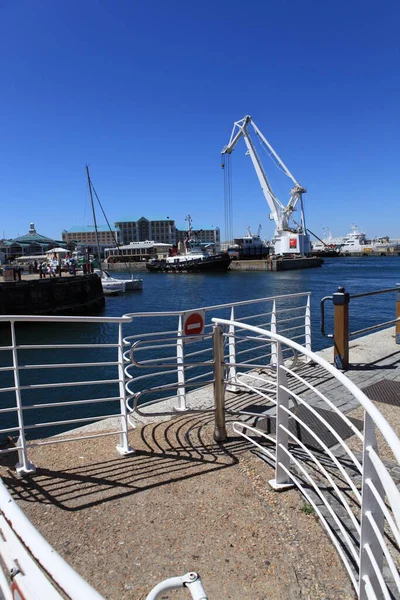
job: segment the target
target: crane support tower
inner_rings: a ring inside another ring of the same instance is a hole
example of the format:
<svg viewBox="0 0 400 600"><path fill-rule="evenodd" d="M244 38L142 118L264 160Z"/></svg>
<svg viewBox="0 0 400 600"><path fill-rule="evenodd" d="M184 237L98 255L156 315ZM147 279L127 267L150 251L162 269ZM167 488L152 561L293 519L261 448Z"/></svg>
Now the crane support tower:
<svg viewBox="0 0 400 600"><path fill-rule="evenodd" d="M271 211L269 218L275 222L274 242L275 246L275 254L283 256L295 254L305 256L310 255L310 239L306 227L302 195L308 191L297 182L297 181L253 121L251 117L248 115L239 121L235 122L229 142L222 150L222 154L231 154L240 138L243 137L249 154L261 186L265 198ZM286 206L275 196L249 132L250 123L254 131L278 165L291 180L295 186L290 190L290 199ZM300 209L300 223L296 222L292 216L298 204Z"/></svg>

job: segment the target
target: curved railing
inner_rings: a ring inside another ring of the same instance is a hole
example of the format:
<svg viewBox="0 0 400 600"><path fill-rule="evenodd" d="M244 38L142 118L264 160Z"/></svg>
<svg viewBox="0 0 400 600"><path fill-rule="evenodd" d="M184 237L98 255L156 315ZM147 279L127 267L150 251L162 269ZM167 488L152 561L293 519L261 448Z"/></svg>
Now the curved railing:
<svg viewBox="0 0 400 600"><path fill-rule="evenodd" d="M233 328L247 334L247 339L258 343L262 340L275 346L277 360L275 373L269 368L240 374L241 364L236 362L238 384L267 404L254 420L234 422L234 430L255 446L260 455L275 467L275 477L269 483L277 490L295 485L300 489L332 540L348 572L359 598L394 598L400 596L400 579L398 570L400 562L400 494L392 475L392 468L400 464L400 441L393 429L369 398L343 374L316 354L293 341L261 328L229 320L214 318L213 322L220 327L220 335L224 337L231 335L222 331ZM355 400L364 417L363 422L343 414L337 404L346 396ZM300 362L294 370L283 357L283 348L290 348L299 355Z"/></svg>

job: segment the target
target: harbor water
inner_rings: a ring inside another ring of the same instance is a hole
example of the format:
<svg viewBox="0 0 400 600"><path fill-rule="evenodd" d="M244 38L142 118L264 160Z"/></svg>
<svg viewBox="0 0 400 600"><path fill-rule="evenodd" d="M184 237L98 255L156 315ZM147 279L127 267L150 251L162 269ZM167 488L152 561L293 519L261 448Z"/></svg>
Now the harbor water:
<svg viewBox="0 0 400 600"><path fill-rule="evenodd" d="M320 330L320 302L323 297L332 295L341 285L351 294L395 287L400 280L400 257L327 258L321 268L276 272L238 272L175 274L139 272L135 275L143 279L143 291L127 293L106 299L105 316L118 317L126 313L157 312L184 310L259 298L303 292L311 292L312 337L312 349L316 351L333 344L331 340L322 336ZM18 344L47 344L50 349L37 351L33 360L31 351L19 351L20 364L35 364L57 362L85 362L87 358L85 349L60 351L55 358L51 349L52 344L96 343L103 344L116 343L116 328L105 324L86 324L50 325L36 324L17 324ZM395 292L350 301L350 332L395 318ZM60 368L42 370L29 369L20 371L21 385L30 385L41 382L45 372L45 380L48 384L68 381L93 380L93 370L88 369L82 378L82 369ZM23 404L42 404L55 401L60 402L81 399L83 389L71 387L64 388L52 388L27 390L23 392ZM77 418L93 415L94 405L87 406L83 405L51 409L51 418L44 407L40 412L40 420L35 417L35 422L45 423L49 420ZM95 398L115 395L115 385L85 386L84 398ZM0 394L0 408L15 406L15 395L13 391ZM2 413L0 429L15 426L16 413ZM33 439L41 435L54 434L64 428L48 428L32 429L29 437ZM1 388L13 386L13 373L4 370L0 375ZM331 303L326 303L326 331L333 332L333 313ZM98 415L106 415L115 413L115 405L99 404L96 408ZM3 326L0 331L0 346L10 344L9 328ZM105 349L98 361L115 360L115 350ZM2 351L0 355L1 366L12 365L11 353ZM146 321L142 319L137 321L135 333L145 332ZM112 367L104 367L101 373L95 375L102 380ZM161 316L156 326L161 330L166 328ZM25 422L29 424L33 411L26 411ZM127 274L115 273L116 277L123 278Z"/></svg>

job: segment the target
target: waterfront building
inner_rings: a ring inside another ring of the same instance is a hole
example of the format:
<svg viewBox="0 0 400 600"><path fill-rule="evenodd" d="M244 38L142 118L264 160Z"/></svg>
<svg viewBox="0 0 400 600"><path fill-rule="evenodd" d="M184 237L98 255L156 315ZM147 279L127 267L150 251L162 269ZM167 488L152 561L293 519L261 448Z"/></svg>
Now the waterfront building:
<svg viewBox="0 0 400 600"><path fill-rule="evenodd" d="M167 217L166 219L150 219L142 217L137 220L128 219L115 222L115 227L119 229L121 233L121 242L124 244L129 244L132 242L140 242L148 240L155 240L158 242L172 245L176 243L176 232L175 221Z"/></svg>
<svg viewBox="0 0 400 600"><path fill-rule="evenodd" d="M200 244L208 244L212 245L214 251L218 253L221 249L220 229L217 227L215 228L209 228L193 229L193 233ZM176 244L184 244L187 233L187 226L186 228L176 229Z"/></svg>
<svg viewBox="0 0 400 600"><path fill-rule="evenodd" d="M43 255L50 249L61 246L66 246L65 242L47 237L38 233L35 228L34 223L30 223L30 227L28 233L13 239L0 240L0 252L4 257L6 262L22 256L38 256Z"/></svg>
<svg viewBox="0 0 400 600"><path fill-rule="evenodd" d="M96 246L96 234L94 226L78 226L62 231L62 237L63 241L68 244L73 243L76 245L79 244L85 246ZM121 242L119 229L110 230L107 226L99 225L97 228L100 247L104 247L114 245Z"/></svg>
<svg viewBox="0 0 400 600"><path fill-rule="evenodd" d="M168 257L172 249L173 245L154 241L144 240L146 241L132 242L127 245L123 245L116 248L106 248L104 252L105 259L109 262L131 262L146 261L152 258L164 258Z"/></svg>

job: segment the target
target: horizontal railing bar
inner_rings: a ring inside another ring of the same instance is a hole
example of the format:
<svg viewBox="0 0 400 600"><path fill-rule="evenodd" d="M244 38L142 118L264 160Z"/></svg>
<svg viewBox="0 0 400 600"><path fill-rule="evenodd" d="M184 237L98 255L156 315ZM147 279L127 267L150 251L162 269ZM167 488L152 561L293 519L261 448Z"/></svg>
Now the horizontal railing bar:
<svg viewBox="0 0 400 600"><path fill-rule="evenodd" d="M68 323L128 323L132 321L131 317L124 315L120 317L106 317L84 316L72 316L34 315L0 315L0 322L45 322Z"/></svg>
<svg viewBox="0 0 400 600"><path fill-rule="evenodd" d="M89 404L103 403L115 401L120 401L123 397L113 397L111 398L101 398L80 400L60 402L49 403L28 405L29 406L23 406L23 411L27 410L58 407L63 407L76 405Z"/></svg>
<svg viewBox="0 0 400 600"><path fill-rule="evenodd" d="M87 417L77 419L48 422L39 423L31 425L24 425L24 429L35 429L43 427L47 427L57 425L62 425L69 424L86 422L91 421L98 421L113 418L120 417L124 414L119 413L117 414L99 416Z"/></svg>
<svg viewBox="0 0 400 600"><path fill-rule="evenodd" d="M300 292L291 294L273 296L249 300L241 301L225 304L194 308L189 310L158 312L150 312L128 313L124 315L125 317L136 318L160 317L171 316L182 316L186 313L189 313L201 311L208 311L234 307L254 304L268 301L292 298L297 298L309 296L311 292Z"/></svg>
<svg viewBox="0 0 400 600"><path fill-rule="evenodd" d="M66 349L70 349L105 348L118 348L119 344L117 343L113 344L109 343L99 344L65 344L43 345L38 345L34 344L28 345L17 345L16 348L18 350L49 350Z"/></svg>
<svg viewBox="0 0 400 600"><path fill-rule="evenodd" d="M288 328L281 330L280 328L279 332L280 334L285 333L292 331L298 330L299 329L303 329L304 331L304 323L302 323L302 324Z"/></svg>
<svg viewBox="0 0 400 600"><path fill-rule="evenodd" d="M69 387L90 385L113 384L123 382L119 379L113 379L111 380L95 380L79 382L63 382L40 384L36 384L20 386L20 390L24 390L45 389L52 388Z"/></svg>
<svg viewBox="0 0 400 600"><path fill-rule="evenodd" d="M15 387L4 388L0 388L0 393L7 392L11 392L16 391L17 388L14 386Z"/></svg>
<svg viewBox="0 0 400 600"><path fill-rule="evenodd" d="M283 323L289 323L287 322L297 321L301 319L303 319L302 320L304 324L304 315L300 315L285 319L280 319L277 321L277 325L279 325Z"/></svg>
<svg viewBox="0 0 400 600"><path fill-rule="evenodd" d="M11 432L16 431L20 431L20 427L18 425L17 427L2 429L0 429L0 434L8 433Z"/></svg>
<svg viewBox="0 0 400 600"><path fill-rule="evenodd" d="M273 313L272 309L271 311L266 312L254 314L255 315L244 316L235 318L238 322L242 322L267 316L271 316Z"/></svg>
<svg viewBox="0 0 400 600"><path fill-rule="evenodd" d="M11 446L13 447L5 448L0 448L0 454L5 454L17 451L22 449L22 446Z"/></svg>
<svg viewBox="0 0 400 600"><path fill-rule="evenodd" d="M350 299L358 298L363 297L380 294L399 291L397 290L399 290L399 287L389 288L381 290L373 291L369 292L365 292L357 294L352 294L350 295Z"/></svg>
<svg viewBox="0 0 400 600"><path fill-rule="evenodd" d="M50 364L26 365L18 366L19 370L45 369L72 368L89 367L108 366L116 366L119 364L117 360L112 362L106 362L84 363L54 363Z"/></svg>
<svg viewBox="0 0 400 600"><path fill-rule="evenodd" d="M5 367L1 367L0 369L0 372L11 371L15 370L14 369L14 366L9 366Z"/></svg>
<svg viewBox="0 0 400 600"><path fill-rule="evenodd" d="M396 318L396 319L369 327L349 333L348 336L351 337L355 336L361 333L363 333L377 329L379 329L383 327L395 324L399 322L400 318Z"/></svg>
<svg viewBox="0 0 400 600"><path fill-rule="evenodd" d="M7 407L9 408L4 408L0 409L0 413L14 412L18 411L18 408L16 407Z"/></svg>
<svg viewBox="0 0 400 600"><path fill-rule="evenodd" d="M243 350L240 350L236 352L236 356L246 353L251 352L253 352L259 349L261 349L265 350L265 346L267 345L258 345L260 346L256 346L249 348L247 348ZM268 352L257 358L261 358L267 356L268 356L272 353Z"/></svg>
<svg viewBox="0 0 400 600"><path fill-rule="evenodd" d="M0 346L0 351L11 351L13 350L13 346Z"/></svg>
<svg viewBox="0 0 400 600"><path fill-rule="evenodd" d="M306 310L306 305L302 305L300 306L295 306L287 308L277 308L275 312L277 313L275 314L281 314L289 312L291 312L299 310Z"/></svg>

